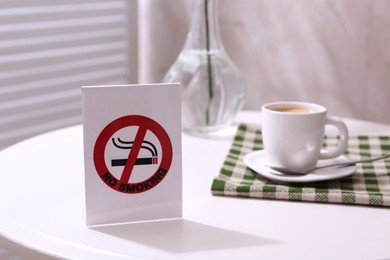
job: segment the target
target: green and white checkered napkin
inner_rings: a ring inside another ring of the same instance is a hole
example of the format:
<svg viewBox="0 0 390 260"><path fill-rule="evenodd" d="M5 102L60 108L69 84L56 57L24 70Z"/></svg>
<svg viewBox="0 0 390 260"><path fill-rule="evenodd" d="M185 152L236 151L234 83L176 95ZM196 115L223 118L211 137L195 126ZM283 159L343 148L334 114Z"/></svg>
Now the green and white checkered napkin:
<svg viewBox="0 0 390 260"><path fill-rule="evenodd" d="M262 149L262 137L261 130L254 127L242 124L239 127L230 150L226 158L218 176L213 181L211 189L213 195L219 195L258 198L331 203L352 204L390 207L390 159L370 163L358 164L358 169L355 173L348 177L327 181L308 183L281 184L273 182L260 175L255 173L244 164L243 159L244 155L252 151ZM353 160L374 157L390 153L390 136L358 136L356 137L350 137L346 156ZM337 136L326 136L324 146L332 147L338 143Z"/></svg>

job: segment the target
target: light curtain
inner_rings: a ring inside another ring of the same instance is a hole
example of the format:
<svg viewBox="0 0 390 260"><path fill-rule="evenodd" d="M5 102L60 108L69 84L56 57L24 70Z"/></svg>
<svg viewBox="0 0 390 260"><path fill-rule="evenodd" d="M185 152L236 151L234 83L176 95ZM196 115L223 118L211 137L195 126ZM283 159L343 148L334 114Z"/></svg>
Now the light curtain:
<svg viewBox="0 0 390 260"><path fill-rule="evenodd" d="M135 1L117 0L113 1L95 0L81 0L57 1L47 0L19 1L5 0L0 2L0 140L0 149L25 138L51 130L74 124L81 123L81 85L96 85L122 83L127 83L134 73L129 71L133 66L136 38L130 36L134 35L135 31L131 29L134 22L134 11Z"/></svg>

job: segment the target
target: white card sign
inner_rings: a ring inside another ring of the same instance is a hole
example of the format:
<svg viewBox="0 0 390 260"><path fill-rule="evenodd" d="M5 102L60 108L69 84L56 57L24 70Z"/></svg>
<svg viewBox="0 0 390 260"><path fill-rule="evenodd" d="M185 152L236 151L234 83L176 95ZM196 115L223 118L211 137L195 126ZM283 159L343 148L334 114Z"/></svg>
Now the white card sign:
<svg viewBox="0 0 390 260"><path fill-rule="evenodd" d="M88 86L82 88L83 108L85 179L86 221L88 226L134 222L174 218L182 218L182 182L181 147L181 120L180 89L179 84L149 84L141 85Z"/></svg>

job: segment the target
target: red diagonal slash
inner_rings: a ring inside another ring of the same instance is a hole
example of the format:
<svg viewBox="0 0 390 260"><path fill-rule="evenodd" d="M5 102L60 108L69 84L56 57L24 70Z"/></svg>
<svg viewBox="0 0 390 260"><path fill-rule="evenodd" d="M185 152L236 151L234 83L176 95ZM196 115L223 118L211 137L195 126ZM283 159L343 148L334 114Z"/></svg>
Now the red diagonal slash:
<svg viewBox="0 0 390 260"><path fill-rule="evenodd" d="M121 177L120 180L122 182L128 183L135 164L137 158L147 131L147 127L140 126L135 137L133 145L131 150L130 150L128 158Z"/></svg>

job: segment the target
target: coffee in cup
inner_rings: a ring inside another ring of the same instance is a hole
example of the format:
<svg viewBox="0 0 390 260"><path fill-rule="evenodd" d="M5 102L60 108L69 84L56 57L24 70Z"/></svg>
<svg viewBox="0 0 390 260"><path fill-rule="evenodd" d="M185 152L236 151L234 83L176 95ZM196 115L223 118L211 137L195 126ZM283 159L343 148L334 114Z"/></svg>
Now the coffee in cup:
<svg viewBox="0 0 390 260"><path fill-rule="evenodd" d="M310 113L314 112L314 110L306 107L296 106L283 106L279 107L276 107L271 110L281 112L294 113Z"/></svg>

